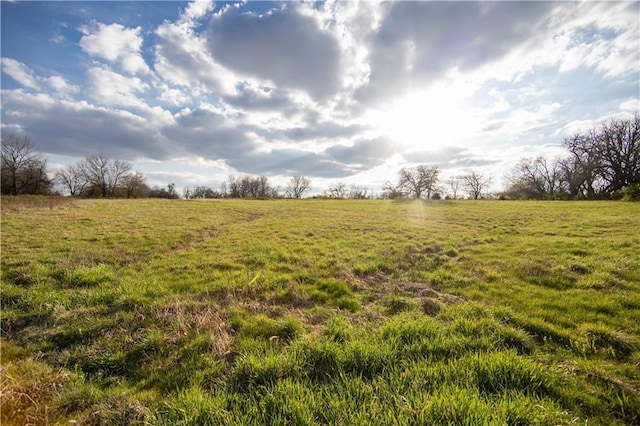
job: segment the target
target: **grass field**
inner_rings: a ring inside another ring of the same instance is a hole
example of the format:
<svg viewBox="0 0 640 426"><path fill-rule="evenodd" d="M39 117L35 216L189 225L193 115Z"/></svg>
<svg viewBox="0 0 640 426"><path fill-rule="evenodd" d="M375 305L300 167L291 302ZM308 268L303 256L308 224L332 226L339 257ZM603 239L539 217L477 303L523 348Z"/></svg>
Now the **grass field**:
<svg viewBox="0 0 640 426"><path fill-rule="evenodd" d="M2 424L128 424L640 424L640 204L617 202L420 202L303 200L249 201L104 200L28 202L2 197L1 378Z"/></svg>

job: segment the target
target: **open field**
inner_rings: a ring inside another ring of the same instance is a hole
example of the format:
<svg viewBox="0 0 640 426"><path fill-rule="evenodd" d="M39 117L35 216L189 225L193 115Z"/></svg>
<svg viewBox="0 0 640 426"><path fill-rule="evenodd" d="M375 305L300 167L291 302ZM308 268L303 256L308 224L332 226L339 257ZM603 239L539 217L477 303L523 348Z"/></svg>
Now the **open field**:
<svg viewBox="0 0 640 426"><path fill-rule="evenodd" d="M2 197L2 321L1 372L2 424L53 424L73 420L89 424L640 424L640 204L617 202L458 202L325 201L214 201L104 200L22 204Z"/></svg>

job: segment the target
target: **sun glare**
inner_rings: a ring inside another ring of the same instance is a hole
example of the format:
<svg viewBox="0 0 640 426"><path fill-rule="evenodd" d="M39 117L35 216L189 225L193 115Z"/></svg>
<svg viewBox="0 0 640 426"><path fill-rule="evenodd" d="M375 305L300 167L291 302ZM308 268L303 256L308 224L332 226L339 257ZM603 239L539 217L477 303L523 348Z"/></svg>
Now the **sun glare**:
<svg viewBox="0 0 640 426"><path fill-rule="evenodd" d="M374 124L380 132L388 136L398 145L408 148L424 150L432 150L459 142L465 133L461 119L462 109L461 103L443 91L432 90L424 92L412 94L391 102L389 106L378 111L372 116Z"/></svg>

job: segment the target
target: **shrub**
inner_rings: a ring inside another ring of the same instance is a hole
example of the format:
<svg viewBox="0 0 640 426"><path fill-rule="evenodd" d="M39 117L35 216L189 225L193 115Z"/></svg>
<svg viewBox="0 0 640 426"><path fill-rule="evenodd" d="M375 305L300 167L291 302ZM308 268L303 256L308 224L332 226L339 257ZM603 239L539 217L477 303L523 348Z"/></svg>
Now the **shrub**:
<svg viewBox="0 0 640 426"><path fill-rule="evenodd" d="M621 192L623 196L623 199L629 201L640 201L640 183L636 183L634 184L626 186L628 187L623 188Z"/></svg>

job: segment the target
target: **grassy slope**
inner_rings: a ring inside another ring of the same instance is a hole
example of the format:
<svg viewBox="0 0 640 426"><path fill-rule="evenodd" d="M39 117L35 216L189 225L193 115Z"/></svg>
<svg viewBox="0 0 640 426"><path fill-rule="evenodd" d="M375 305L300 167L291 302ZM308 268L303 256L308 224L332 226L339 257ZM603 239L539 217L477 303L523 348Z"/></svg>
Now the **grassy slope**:
<svg viewBox="0 0 640 426"><path fill-rule="evenodd" d="M557 424L574 422L640 424L640 253L640 206L632 203L304 201L204 201L87 201L22 209L11 201L2 213L2 424L75 420L87 423L219 424L268 423L312 424L357 423Z"/></svg>

